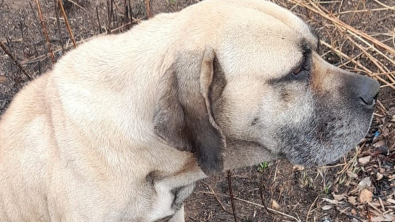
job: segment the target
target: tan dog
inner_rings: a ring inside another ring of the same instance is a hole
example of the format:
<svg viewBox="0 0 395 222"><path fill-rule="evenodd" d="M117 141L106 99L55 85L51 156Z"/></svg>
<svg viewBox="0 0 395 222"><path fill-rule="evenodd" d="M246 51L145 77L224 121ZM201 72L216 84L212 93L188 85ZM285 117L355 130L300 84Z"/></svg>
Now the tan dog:
<svg viewBox="0 0 395 222"><path fill-rule="evenodd" d="M342 156L364 136L371 122L374 103L379 87L377 82L366 77L346 72L327 63L316 53L318 41L307 25L290 12L272 3L260 0L207 0L185 9L179 13L159 15L123 34L100 37L83 44L63 57L52 70L33 81L18 94L0 121L0 221L133 221L149 222L172 216L172 222L184 221L182 202L191 193L196 181L220 171L259 163L284 155L292 162L309 166L327 164Z"/></svg>

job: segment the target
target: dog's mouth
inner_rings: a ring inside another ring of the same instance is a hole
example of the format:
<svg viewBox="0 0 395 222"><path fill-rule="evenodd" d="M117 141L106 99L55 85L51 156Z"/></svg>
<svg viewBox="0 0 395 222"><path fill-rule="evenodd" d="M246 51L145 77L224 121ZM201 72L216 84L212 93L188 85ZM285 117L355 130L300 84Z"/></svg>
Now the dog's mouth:
<svg viewBox="0 0 395 222"><path fill-rule="evenodd" d="M306 167L320 166L332 163L336 161L357 145L361 139L365 136L369 129L373 115L373 109L355 110L345 108L333 107L331 108L326 105L318 105L313 116L299 124L293 126L289 124L282 127L280 131L278 140L281 145L281 154L287 157L288 160L294 164L302 165Z"/></svg>

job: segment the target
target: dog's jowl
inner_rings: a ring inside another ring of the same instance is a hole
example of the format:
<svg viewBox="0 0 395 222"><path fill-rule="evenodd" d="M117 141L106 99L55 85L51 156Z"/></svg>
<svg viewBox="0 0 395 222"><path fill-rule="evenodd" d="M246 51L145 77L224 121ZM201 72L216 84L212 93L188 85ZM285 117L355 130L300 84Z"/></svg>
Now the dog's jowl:
<svg viewBox="0 0 395 222"><path fill-rule="evenodd" d="M117 221L150 222L168 217L173 222L184 222L183 201L192 191L196 181L221 171L255 164L284 156L294 163L308 166L323 165L335 161L358 143L367 131L371 122L375 101L379 88L377 81L336 68L321 59L317 53L318 39L304 22L290 12L270 2L259 0L206 0L173 14L161 14L119 35L101 36L82 44L62 57L50 71L37 78L18 93L0 121L0 221Z"/></svg>

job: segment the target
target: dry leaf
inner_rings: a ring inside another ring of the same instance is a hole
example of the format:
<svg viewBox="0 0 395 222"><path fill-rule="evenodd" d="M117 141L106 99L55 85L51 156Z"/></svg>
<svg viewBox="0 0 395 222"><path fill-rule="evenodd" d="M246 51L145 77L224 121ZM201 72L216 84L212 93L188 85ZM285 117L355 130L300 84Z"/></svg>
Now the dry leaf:
<svg viewBox="0 0 395 222"><path fill-rule="evenodd" d="M353 196L349 196L348 198L348 202L353 205L356 205L357 204L356 199L357 198Z"/></svg>
<svg viewBox="0 0 395 222"><path fill-rule="evenodd" d="M371 186L371 182L370 177L365 177L365 178L361 180L358 184L358 188L361 189L366 187L370 187Z"/></svg>
<svg viewBox="0 0 395 222"><path fill-rule="evenodd" d="M322 205L322 210L325 210L323 211L331 209L333 207L330 205L324 205L323 207Z"/></svg>
<svg viewBox="0 0 395 222"><path fill-rule="evenodd" d="M336 200L333 200L325 198L323 198L323 200L332 204L337 205L340 203Z"/></svg>
<svg viewBox="0 0 395 222"><path fill-rule="evenodd" d="M395 204L395 200L393 199L387 199L387 202L389 202L393 204Z"/></svg>
<svg viewBox="0 0 395 222"><path fill-rule="evenodd" d="M378 148L378 147L386 145L386 141L385 140L381 140L373 144L374 147Z"/></svg>
<svg viewBox="0 0 395 222"><path fill-rule="evenodd" d="M276 210L279 210L280 209L280 205L276 202L278 201L275 201L273 198L271 201L271 207Z"/></svg>
<svg viewBox="0 0 395 222"><path fill-rule="evenodd" d="M360 203L364 203L371 202L373 197L373 193L369 190L365 188L365 189L362 190L360 194L359 199Z"/></svg>
<svg viewBox="0 0 395 222"><path fill-rule="evenodd" d="M332 193L332 197L333 196L335 200L339 201L343 199L344 199L345 195L346 196L345 192L344 194L336 195Z"/></svg>
<svg viewBox="0 0 395 222"><path fill-rule="evenodd" d="M379 216L378 217L374 217L370 220L373 222L393 222L395 219L395 217L392 215L387 214L383 215L383 217Z"/></svg>
<svg viewBox="0 0 395 222"><path fill-rule="evenodd" d="M0 83L5 83L7 81L7 77L4 76L0 76Z"/></svg>

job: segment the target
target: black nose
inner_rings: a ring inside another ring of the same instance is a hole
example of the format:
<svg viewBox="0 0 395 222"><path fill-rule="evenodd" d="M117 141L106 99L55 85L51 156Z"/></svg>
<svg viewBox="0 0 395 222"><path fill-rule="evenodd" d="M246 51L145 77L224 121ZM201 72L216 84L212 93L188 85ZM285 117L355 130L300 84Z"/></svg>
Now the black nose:
<svg viewBox="0 0 395 222"><path fill-rule="evenodd" d="M372 79L365 76L359 75L355 75L355 77L353 87L355 91L354 91L356 95L359 100L360 104L366 107L373 107L377 98L378 93L380 88L380 83L379 85L378 81Z"/></svg>

